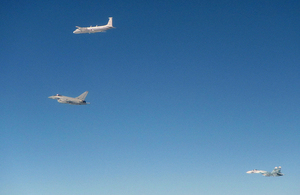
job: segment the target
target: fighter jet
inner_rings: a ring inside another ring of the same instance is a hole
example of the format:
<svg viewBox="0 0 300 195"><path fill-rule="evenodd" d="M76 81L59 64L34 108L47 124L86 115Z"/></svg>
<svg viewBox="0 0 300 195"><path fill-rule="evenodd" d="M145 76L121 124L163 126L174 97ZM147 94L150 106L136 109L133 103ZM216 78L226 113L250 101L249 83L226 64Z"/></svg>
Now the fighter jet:
<svg viewBox="0 0 300 195"><path fill-rule="evenodd" d="M104 32L107 30L111 29L112 28L116 28L114 27L113 27L112 20L113 22L113 17L109 17L109 21L108 21L107 25L99 26L82 27L76 26L77 29L74 31L72 32L75 34L89 33Z"/></svg>
<svg viewBox="0 0 300 195"><path fill-rule="evenodd" d="M53 99L57 99L58 102L61 103L69 104L74 105L83 105L90 104L90 103L85 101L85 99L88 93L88 91L86 91L79 96L75 98L71 97L63 96L59 94L58 94L54 96L50 96L47 98Z"/></svg>
<svg viewBox="0 0 300 195"><path fill-rule="evenodd" d="M249 174L256 173L260 173L264 176L268 177L272 176L273 177L283 176L285 174L281 173L281 166L277 167L276 166L272 172L271 172L260 170L255 169L250 171L245 172Z"/></svg>

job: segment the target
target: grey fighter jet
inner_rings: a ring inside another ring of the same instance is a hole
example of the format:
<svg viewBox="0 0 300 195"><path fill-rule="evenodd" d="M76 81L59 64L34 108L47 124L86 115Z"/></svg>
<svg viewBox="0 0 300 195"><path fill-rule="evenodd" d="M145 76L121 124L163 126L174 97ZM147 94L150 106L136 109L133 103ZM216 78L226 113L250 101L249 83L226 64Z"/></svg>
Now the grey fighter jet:
<svg viewBox="0 0 300 195"><path fill-rule="evenodd" d="M74 31L72 32L75 34L89 33L104 32L107 30L111 29L112 28L116 28L114 27L113 26L113 22L112 24L113 18L111 17L109 17L109 21L108 21L107 25L99 26L82 27L76 26L77 29Z"/></svg>
<svg viewBox="0 0 300 195"><path fill-rule="evenodd" d="M271 172L260 170L255 169L250 171L245 172L249 174L256 173L261 173L263 176L270 177L272 176L273 177L283 176L285 174L281 173L281 166L277 167L276 166L272 172Z"/></svg>
<svg viewBox="0 0 300 195"><path fill-rule="evenodd" d="M52 99L56 99L59 103L62 103L74 105L83 105L90 104L90 103L85 101L85 99L88 93L88 91L87 91L83 93L79 96L75 98L71 97L63 96L59 94L58 94L54 96L49 96L48 98Z"/></svg>

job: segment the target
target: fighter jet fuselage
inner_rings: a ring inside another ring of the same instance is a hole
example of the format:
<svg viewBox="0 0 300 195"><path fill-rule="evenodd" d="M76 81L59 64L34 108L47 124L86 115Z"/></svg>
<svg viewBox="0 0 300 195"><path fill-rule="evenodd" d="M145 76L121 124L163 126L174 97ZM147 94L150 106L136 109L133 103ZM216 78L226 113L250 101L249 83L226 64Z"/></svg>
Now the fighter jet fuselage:
<svg viewBox="0 0 300 195"><path fill-rule="evenodd" d="M49 96L50 99L55 99L60 103L62 103L74 105L83 105L90 104L90 103L85 101L85 97L87 96L88 92L87 90L86 92L85 92L79 96L75 98L71 97L63 96L59 94L58 94L54 96Z"/></svg>
<svg viewBox="0 0 300 195"><path fill-rule="evenodd" d="M110 29L114 28L112 22L112 17L109 17L109 21L108 21L107 25L99 26L83 27L76 26L77 29L74 31L73 32L74 34L91 33L104 32Z"/></svg>
<svg viewBox="0 0 300 195"><path fill-rule="evenodd" d="M270 176L275 177L282 176L285 174L279 173L274 173L269 172L261 174L266 177L272 177Z"/></svg>

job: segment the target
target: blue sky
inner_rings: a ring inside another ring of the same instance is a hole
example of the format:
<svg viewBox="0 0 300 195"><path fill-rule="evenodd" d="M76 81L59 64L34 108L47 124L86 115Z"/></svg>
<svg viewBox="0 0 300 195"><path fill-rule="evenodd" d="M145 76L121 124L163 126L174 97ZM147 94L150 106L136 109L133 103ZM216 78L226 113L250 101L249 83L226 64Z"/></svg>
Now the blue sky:
<svg viewBox="0 0 300 195"><path fill-rule="evenodd" d="M300 86L300 39L299 35L300 1L253 0L239 1L228 0L202 1L55 1L4 1L0 2L1 18L0 83L2 94L0 133L0 194L7 195L81 195L85 194L96 195L151 195L242 194L246 195L269 194L299 194L300 126L299 90ZM46 97L58 94L75 97L87 90L89 93L86 100L92 104L85 106L75 106L58 103ZM104 33L88 34L72 34L76 26L104 25L111 15L114 19L115 28ZM285 177L267 178L258 175L249 175L245 172L255 168L270 171L276 166L281 166Z"/></svg>

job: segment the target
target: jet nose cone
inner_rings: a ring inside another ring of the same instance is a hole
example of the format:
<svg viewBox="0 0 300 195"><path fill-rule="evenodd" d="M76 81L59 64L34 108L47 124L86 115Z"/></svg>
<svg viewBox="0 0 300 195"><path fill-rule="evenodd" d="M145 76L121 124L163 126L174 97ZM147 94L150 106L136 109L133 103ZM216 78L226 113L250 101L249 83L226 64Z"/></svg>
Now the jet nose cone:
<svg viewBox="0 0 300 195"><path fill-rule="evenodd" d="M54 96L50 96L47 98L54 99Z"/></svg>
<svg viewBox="0 0 300 195"><path fill-rule="evenodd" d="M252 172L253 171L248 171L245 173L251 174Z"/></svg>

